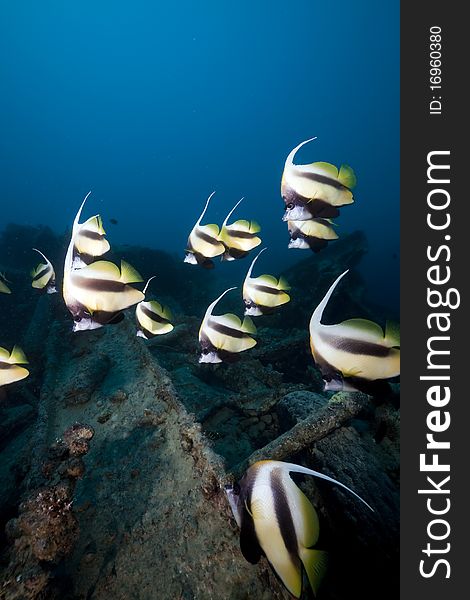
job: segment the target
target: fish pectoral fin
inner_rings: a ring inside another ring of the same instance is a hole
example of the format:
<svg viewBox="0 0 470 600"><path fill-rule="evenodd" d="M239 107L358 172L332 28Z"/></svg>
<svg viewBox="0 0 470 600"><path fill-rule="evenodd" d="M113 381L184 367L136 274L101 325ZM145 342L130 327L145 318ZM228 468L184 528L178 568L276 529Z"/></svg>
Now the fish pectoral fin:
<svg viewBox="0 0 470 600"><path fill-rule="evenodd" d="M326 572L328 559L326 552L314 549L301 548L299 553L306 572L311 587L316 597L322 580Z"/></svg>
<svg viewBox="0 0 470 600"><path fill-rule="evenodd" d="M347 165L341 165L338 176L338 181L343 185L349 189L353 189L356 185L357 182L355 174L352 168Z"/></svg>
<svg viewBox="0 0 470 600"><path fill-rule="evenodd" d="M121 268L120 281L125 284L132 283L141 282L144 280L141 276L134 267L133 267L128 263L122 260L121 261Z"/></svg>
<svg viewBox="0 0 470 600"><path fill-rule="evenodd" d="M342 372L343 377L347 378L354 377L360 377L362 370L356 367L352 367L346 371Z"/></svg>

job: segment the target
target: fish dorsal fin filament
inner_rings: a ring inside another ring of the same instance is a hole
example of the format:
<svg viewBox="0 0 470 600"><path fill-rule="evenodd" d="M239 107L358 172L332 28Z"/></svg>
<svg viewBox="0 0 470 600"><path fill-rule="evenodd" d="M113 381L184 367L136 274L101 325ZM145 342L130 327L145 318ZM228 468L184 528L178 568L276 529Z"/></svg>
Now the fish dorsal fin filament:
<svg viewBox="0 0 470 600"><path fill-rule="evenodd" d="M293 161L294 161L295 156L299 149L308 143L318 138L314 137L313 137L302 142L295 147L289 154L286 160L285 166L288 167L296 166Z"/></svg>
<svg viewBox="0 0 470 600"><path fill-rule="evenodd" d="M253 270L253 268L256 262L262 253L266 250L267 250L267 247L265 247L256 255L251 264L248 270L247 274L245 278L245 282L250 278Z"/></svg>
<svg viewBox="0 0 470 600"><path fill-rule="evenodd" d="M227 226L228 221L231 216L242 201L243 201L244 197L242 197L235 205L230 211L223 222L222 226L221 230L222 229Z"/></svg>
<svg viewBox="0 0 470 600"><path fill-rule="evenodd" d="M312 333L312 330L315 326L320 325L324 310L328 302L336 287L340 281L349 271L349 269L337 277L337 278L333 284L332 284L322 300L314 311L311 318L310 323L310 333Z"/></svg>
<svg viewBox="0 0 470 600"><path fill-rule="evenodd" d="M52 266L51 263L45 255L39 250L35 248L32 248L33 251L35 251L41 255L39 256L43 256L42 257L46 262L46 266ZM39 272L39 270L36 271Z"/></svg>
<svg viewBox="0 0 470 600"><path fill-rule="evenodd" d="M357 498L369 508L373 512L375 512L373 508L361 497L359 495L344 484L333 478L314 470L291 463L286 463L278 462L279 466L285 469L289 472L294 472L306 474L328 481L341 487L345 489Z"/></svg>
<svg viewBox="0 0 470 600"><path fill-rule="evenodd" d="M199 227L200 224L206 212L210 202L212 198L215 193L215 191L209 195L203 210L199 218L196 222L195 227Z"/></svg>
<svg viewBox="0 0 470 600"><path fill-rule="evenodd" d="M236 289L236 287L233 287L226 290L215 300L209 305L206 311L205 315L204 320L208 319L212 314L212 312L215 307L220 300L229 292Z"/></svg>
<svg viewBox="0 0 470 600"><path fill-rule="evenodd" d="M89 191L86 195L76 214L73 224L72 239L76 232L79 225L79 222L83 208L87 200L91 193L91 191Z"/></svg>

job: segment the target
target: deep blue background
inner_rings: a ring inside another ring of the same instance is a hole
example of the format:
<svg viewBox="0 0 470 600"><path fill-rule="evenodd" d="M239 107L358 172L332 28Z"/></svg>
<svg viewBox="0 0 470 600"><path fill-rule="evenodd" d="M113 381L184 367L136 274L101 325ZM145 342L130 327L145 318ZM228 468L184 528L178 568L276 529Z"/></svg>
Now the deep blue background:
<svg viewBox="0 0 470 600"><path fill-rule="evenodd" d="M366 230L372 251L362 265L372 299L398 306L399 182L399 3L395 0L376 2L364 0L326 2L310 1L169 2L145 1L45 1L2 2L0 9L0 125L1 197L0 230L10 221L27 224L48 224L60 233L68 227L85 192L93 190L86 216L101 212L112 242L141 243L183 254L187 236L209 192L218 190L206 222L218 222L241 195L247 197L235 216L258 219L263 228L263 240L271 249L263 264L277 270L308 255L301 250L287 250L288 235L281 217L280 179L286 154L301 140L317 135L319 139L299 154L299 162L326 161L351 164L358 177L355 205L344 208L338 222L339 235L358 228ZM109 217L118 219L118 225L109 224Z"/></svg>

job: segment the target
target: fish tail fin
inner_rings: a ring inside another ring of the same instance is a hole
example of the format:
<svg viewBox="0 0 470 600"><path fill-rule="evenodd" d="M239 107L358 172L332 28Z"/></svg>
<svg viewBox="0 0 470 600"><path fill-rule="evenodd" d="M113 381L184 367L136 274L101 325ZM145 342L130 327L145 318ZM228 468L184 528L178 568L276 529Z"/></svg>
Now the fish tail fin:
<svg viewBox="0 0 470 600"><path fill-rule="evenodd" d="M385 340L387 344L391 347L400 347L400 328L398 323L391 321L387 321L385 331Z"/></svg>
<svg viewBox="0 0 470 600"><path fill-rule="evenodd" d="M289 154L286 160L286 166L291 166L294 164L293 161L295 157L296 154L301 147L310 142L318 138L315 137L317 136L314 137L306 140L297 145Z"/></svg>
<svg viewBox="0 0 470 600"><path fill-rule="evenodd" d="M277 289L284 291L288 291L292 288L291 287L285 278L281 276L278 281Z"/></svg>
<svg viewBox="0 0 470 600"><path fill-rule="evenodd" d="M328 556L326 552L314 549L301 548L299 554L304 567L311 587L316 597L317 595L319 586L326 572L328 560Z"/></svg>
<svg viewBox="0 0 470 600"><path fill-rule="evenodd" d="M352 168L347 165L341 165L338 176L338 181L343 185L349 189L355 188L357 182L355 174Z"/></svg>
<svg viewBox="0 0 470 600"><path fill-rule="evenodd" d="M28 362L27 358L23 351L19 346L15 345L12 350L10 354L10 356L7 362L10 364L27 364Z"/></svg>
<svg viewBox="0 0 470 600"><path fill-rule="evenodd" d="M245 278L245 281L251 277L252 271L257 260L262 253L266 250L267 250L267 247L265 247L259 252L253 260L249 268Z"/></svg>
<svg viewBox="0 0 470 600"><path fill-rule="evenodd" d="M310 332L312 329L312 325L316 324L320 324L323 314L325 308L330 298L339 282L349 271L349 269L338 276L327 292L322 300L318 305L314 311L311 318L310 325Z"/></svg>
<svg viewBox="0 0 470 600"><path fill-rule="evenodd" d="M222 227L221 229L226 226L228 221L230 217L242 201L244 198L243 196L235 205L228 214L225 219L222 225Z"/></svg>
<svg viewBox="0 0 470 600"><path fill-rule="evenodd" d="M120 281L125 284L139 282L143 281L141 276L134 267L133 267L128 263L122 260L121 261L121 270L120 268L121 274Z"/></svg>
<svg viewBox="0 0 470 600"><path fill-rule="evenodd" d="M361 497L359 495L344 484L337 480L333 478L314 470L291 463L279 463L281 467L286 469L290 472L294 472L306 474L325 480L340 486L345 489L360 500L362 502L373 512L375 512L373 508Z"/></svg>
<svg viewBox="0 0 470 600"><path fill-rule="evenodd" d="M255 334L257 330L251 318L247 316L243 320L242 327L241 325L241 330L245 333L251 334Z"/></svg>
<svg viewBox="0 0 470 600"><path fill-rule="evenodd" d="M199 226L206 212L209 205L210 201L215 193L215 191L209 195L203 210L199 218L196 223L195 227Z"/></svg>

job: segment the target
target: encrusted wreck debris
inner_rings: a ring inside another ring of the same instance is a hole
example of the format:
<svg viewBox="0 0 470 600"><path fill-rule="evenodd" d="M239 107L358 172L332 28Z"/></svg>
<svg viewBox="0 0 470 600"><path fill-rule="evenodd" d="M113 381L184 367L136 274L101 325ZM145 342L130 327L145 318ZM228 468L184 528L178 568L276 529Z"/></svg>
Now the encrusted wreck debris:
<svg viewBox="0 0 470 600"><path fill-rule="evenodd" d="M376 509L374 515L336 486L306 478L300 485L319 511L321 534L318 547L330 553L330 568L318 598L340 600L357 591L363 599L376 598L379 581L396 581L398 546L399 415L395 396L377 401L363 394L323 393L321 378L309 354L306 326L314 300L337 271L336 263L354 267L366 249L363 235L342 238L320 256L301 262L290 274L293 300L281 319L275 315L260 322L257 348L237 363L217 366L197 365L198 314L206 302L199 285L175 311L175 330L168 335L146 342L136 337L132 314L121 323L105 329L73 334L57 298L30 296L23 311L34 317L21 336L36 346L27 355L37 356L40 368L0 401L6 435L1 441L1 481L9 482L1 506L3 521L9 521L0 577L0 598L7 600L58 598L67 600L154 599L285 599L289 597L264 558L255 567L244 560L239 548L239 533L224 492L224 483L240 477L246 467L255 460L269 458L299 462L337 478L356 491ZM345 292L351 305L361 305L360 285L353 284ZM379 592L383 599L398 597L393 584ZM306 273L314 273L301 297L297 292L306 283ZM52 515L61 515L56 529L50 530ZM172 306L170 285L163 300ZM360 314L375 315L361 307ZM361 278L355 271L350 280ZM146 251L139 249L142 261Z"/></svg>

